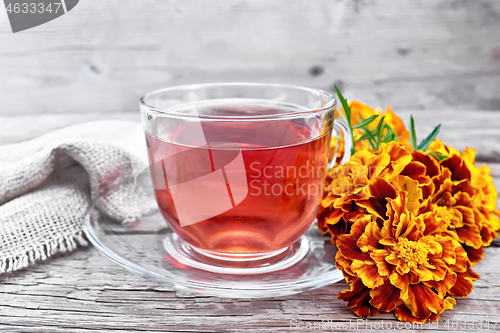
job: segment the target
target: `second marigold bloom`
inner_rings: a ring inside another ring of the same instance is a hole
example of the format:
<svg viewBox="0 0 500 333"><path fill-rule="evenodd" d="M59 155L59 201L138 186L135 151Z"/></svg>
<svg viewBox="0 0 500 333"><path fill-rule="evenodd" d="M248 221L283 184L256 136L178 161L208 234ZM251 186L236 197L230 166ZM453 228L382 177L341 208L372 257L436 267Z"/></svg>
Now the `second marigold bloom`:
<svg viewBox="0 0 500 333"><path fill-rule="evenodd" d="M412 154L402 145L396 142L391 142L382 145L378 151L374 152L364 150L356 152L346 164L329 170L327 176L324 196L318 216L318 226L324 231L330 231L334 243L337 236L349 231L352 223L360 217L373 214L381 220L385 217L387 200L396 198L398 189L407 191L410 199L409 207L415 214L420 204L421 194L420 187L431 183L430 177L426 176L426 169L424 164L413 160Z"/></svg>
<svg viewBox="0 0 500 333"><path fill-rule="evenodd" d="M350 306L357 315L366 316L375 314L379 311L387 312L394 311L397 318L404 321L435 321L443 311L452 308L456 301L451 296L465 297L472 291L472 281L478 277L470 268L466 253L455 237L441 234L447 228L442 220L430 212L416 216L408 210L408 199L406 191L398 191L397 196L387 204L387 217L382 220L368 216L359 219L353 223L349 234L339 235L335 241L339 250L336 257L337 267L342 270L352 290L339 293L339 298L348 301Z"/></svg>
<svg viewBox="0 0 500 333"><path fill-rule="evenodd" d="M462 153L436 139L429 147L430 151L437 152L445 157L442 161L438 161L426 153L417 151L413 153L414 158L426 165L428 175L432 177L433 182L426 190L426 200L422 203L421 211L432 211L443 218L450 232L455 232L467 253L472 264L476 264L483 258L484 246L489 246L493 240L498 236L497 232L500 228L499 212L496 210L497 192L492 182L493 178L489 175L490 171L485 165L479 168L475 165L475 150L468 148Z"/></svg>

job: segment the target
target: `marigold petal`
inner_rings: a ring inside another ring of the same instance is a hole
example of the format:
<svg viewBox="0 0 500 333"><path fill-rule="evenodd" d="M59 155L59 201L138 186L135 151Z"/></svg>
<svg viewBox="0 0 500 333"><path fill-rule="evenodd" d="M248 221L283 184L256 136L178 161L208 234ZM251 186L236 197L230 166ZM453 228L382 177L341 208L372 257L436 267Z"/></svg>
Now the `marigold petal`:
<svg viewBox="0 0 500 333"><path fill-rule="evenodd" d="M339 222L333 225L331 224L326 224L327 230L330 232L332 241L338 248L337 242L337 238L339 235L343 235L348 233L350 228L351 223L346 223L344 219L341 219Z"/></svg>
<svg viewBox="0 0 500 333"><path fill-rule="evenodd" d="M356 201L359 200L364 200L370 196L366 195L366 197L364 194L358 197L358 195L356 194L347 194L335 200L333 204L334 211L335 210L346 212L350 212L356 209Z"/></svg>
<svg viewBox="0 0 500 333"><path fill-rule="evenodd" d="M353 223L360 219L367 217L369 217L371 221L372 219L373 221L373 216L370 214L362 210L357 207L358 211L353 211L344 213L344 219L345 219L351 223Z"/></svg>
<svg viewBox="0 0 500 333"><path fill-rule="evenodd" d="M396 189L405 191L407 193L406 200L407 200L406 205L407 209L414 214L417 214L420 206L420 202L423 198L422 190L421 190L417 181L410 178L406 176L399 175L391 179L391 183L396 187Z"/></svg>
<svg viewBox="0 0 500 333"><path fill-rule="evenodd" d="M331 182L328 187L328 190L331 196L334 198L347 194L351 193L355 190L351 183L351 179L350 179L346 177L340 177L338 178L333 178Z"/></svg>
<svg viewBox="0 0 500 333"><path fill-rule="evenodd" d="M395 228L399 225L401 221L400 216L406 212L406 192L402 191L397 192L399 195L394 199L389 201L387 208L387 214L389 218L385 221L381 232L384 238L393 237L395 233Z"/></svg>
<svg viewBox="0 0 500 333"><path fill-rule="evenodd" d="M342 219L344 212L345 211L339 210L331 210L329 215L324 218L325 223L328 224L332 225L336 224Z"/></svg>
<svg viewBox="0 0 500 333"><path fill-rule="evenodd" d="M469 207L473 205L473 201L471 197L474 193L470 193L462 191L462 188L461 191L454 194L454 198L456 202L456 205L459 206ZM472 215L471 220L474 220L474 216L473 217Z"/></svg>
<svg viewBox="0 0 500 333"><path fill-rule="evenodd" d="M472 148L466 147L464 151L461 155L464 159L465 161L471 165L473 165L475 164L476 154L476 150Z"/></svg>
<svg viewBox="0 0 500 333"><path fill-rule="evenodd" d="M457 304L455 299L451 297L446 297L445 300L445 310L453 310L453 306Z"/></svg>
<svg viewBox="0 0 500 333"><path fill-rule="evenodd" d="M417 318L428 318L433 313L437 314L441 314L445 309L445 302L443 298L441 298L428 287L422 284L417 284L415 285L410 285L408 295L409 295L408 299L403 300L404 303L409 310L411 310L412 315Z"/></svg>
<svg viewBox="0 0 500 333"><path fill-rule="evenodd" d="M403 304L395 308L395 315L397 319L404 322L417 323L425 323L428 318L417 318L413 316L411 311Z"/></svg>
<svg viewBox="0 0 500 333"><path fill-rule="evenodd" d="M385 246L393 246L397 244L397 242L394 238L390 237L386 237L379 240L379 243Z"/></svg>
<svg viewBox="0 0 500 333"><path fill-rule="evenodd" d="M368 186L370 194L370 198L367 200L362 200L357 203L361 207L365 208L368 212L377 216L384 219L387 219L387 214L386 216L388 200L397 198L397 192L393 185L389 183L389 182L382 178L378 178Z"/></svg>
<svg viewBox="0 0 500 333"><path fill-rule="evenodd" d="M376 222L370 222L365 228L365 232L360 236L357 242L358 247L364 252L372 251L378 249L379 247L378 241L381 239L381 233L379 228Z"/></svg>
<svg viewBox="0 0 500 333"><path fill-rule="evenodd" d="M421 185L421 189L424 201L421 205L421 210L422 208L422 206L426 207L428 206L424 204L426 200L429 204L431 200L431 198L435 192L435 186L433 182L432 181L428 184Z"/></svg>
<svg viewBox="0 0 500 333"><path fill-rule="evenodd" d="M475 225L464 225L464 226L456 229L457 234L461 243L465 243L468 247L478 248L482 247L483 244L479 228Z"/></svg>
<svg viewBox="0 0 500 333"><path fill-rule="evenodd" d="M358 124L361 120L366 119L376 114L379 114L380 112L365 104L361 102L352 100L348 103L351 110L351 115L352 123L353 125ZM377 122L375 121L368 125L372 130L376 128Z"/></svg>
<svg viewBox="0 0 500 333"><path fill-rule="evenodd" d="M464 249L467 253L467 255L472 265L476 265L477 264L483 259L484 259L484 255L485 251L483 246L477 249L464 245L463 246Z"/></svg>
<svg viewBox="0 0 500 333"><path fill-rule="evenodd" d="M470 264L471 263L467 264L467 273L470 278L474 281L480 278L480 275L474 271L472 269Z"/></svg>
<svg viewBox="0 0 500 333"><path fill-rule="evenodd" d="M498 216L500 212L495 210L491 212L480 212L476 215L481 218L480 219L482 227L481 231L481 235L483 243L483 246L489 246L493 240L498 237L498 231L500 228L500 220Z"/></svg>
<svg viewBox="0 0 500 333"><path fill-rule="evenodd" d="M410 278L410 285L415 285L415 284L419 283L420 279L420 277L411 270L410 271L408 274Z"/></svg>
<svg viewBox="0 0 500 333"><path fill-rule="evenodd" d="M331 195L330 194L328 195L322 199L321 203L321 207L326 208L327 208L333 205L333 204L338 198L337 196Z"/></svg>
<svg viewBox="0 0 500 333"><path fill-rule="evenodd" d="M381 311L385 312L389 312L395 309L397 306L402 304L403 302L400 297L401 291L393 286L387 279L384 284L370 291L371 301L370 299L370 304Z"/></svg>
<svg viewBox="0 0 500 333"><path fill-rule="evenodd" d="M350 221L354 221L354 222L351 227L350 233L352 237L357 238L358 238L364 233L365 229L366 226L371 222L372 222L371 216L368 214L359 214L353 218L349 218Z"/></svg>
<svg viewBox="0 0 500 333"><path fill-rule="evenodd" d="M422 219L424 223L425 226L424 235L432 235L438 233L440 233L447 229L447 226L445 222L444 224L442 219L437 217L433 212L430 212L422 214Z"/></svg>
<svg viewBox="0 0 500 333"><path fill-rule="evenodd" d="M442 155L446 156L450 156L453 154L444 143L437 138L430 143L428 148L427 151L431 151L436 152Z"/></svg>
<svg viewBox="0 0 500 333"><path fill-rule="evenodd" d="M410 281L410 278L408 274L404 274L402 275L395 272L390 275L389 279L392 285L396 287L401 290L401 298L403 299L407 299L408 297L408 289Z"/></svg>
<svg viewBox="0 0 500 333"><path fill-rule="evenodd" d="M452 207L456 205L456 200L449 191L442 194L442 195L439 199L439 203L438 201L439 206Z"/></svg>
<svg viewBox="0 0 500 333"><path fill-rule="evenodd" d="M412 153L414 160L421 163L425 166L426 170L426 175L432 178L440 173L440 167L438 161L433 157L427 153L417 150L416 150L412 152Z"/></svg>
<svg viewBox="0 0 500 333"><path fill-rule="evenodd" d="M348 301L348 307L352 308L353 312L358 316L363 317L367 317L373 315L375 315L380 311L369 304L370 299L370 289L366 288L361 281L361 279L358 279L350 284L350 290L345 290L339 293L338 298L345 301Z"/></svg>
<svg viewBox="0 0 500 333"><path fill-rule="evenodd" d="M369 150L356 150L355 154L351 156L350 161L345 164L346 165L350 166L355 165L363 165L363 166L367 165L367 161L373 156L373 152ZM341 167L336 167L339 168Z"/></svg>
<svg viewBox="0 0 500 333"><path fill-rule="evenodd" d="M368 171L368 178L371 180L378 178L384 171L386 171L388 166L390 165L391 159L390 155L384 152L378 155L372 155L366 165L367 165Z"/></svg>
<svg viewBox="0 0 500 333"><path fill-rule="evenodd" d="M351 269L362 281L365 286L372 289L381 285L384 283L384 278L379 275L377 267L374 263L368 263L364 261L357 260L353 260L351 265Z"/></svg>
<svg viewBox="0 0 500 333"><path fill-rule="evenodd" d="M413 161L408 164L405 167L400 174L408 177L419 182L421 184L427 184L431 183L431 179L430 177L426 175L426 169L425 165L419 162Z"/></svg>
<svg viewBox="0 0 500 333"><path fill-rule="evenodd" d="M455 285L457 278L457 274L448 270L446 274L445 278L440 281L435 281L431 280L427 281L424 281L423 284L431 288L432 288L438 292L438 296L444 298L451 288Z"/></svg>
<svg viewBox="0 0 500 333"><path fill-rule="evenodd" d="M429 251L431 255L436 255L440 257L442 253L443 249L443 248L439 242L433 237L429 236L425 236L421 238L420 241L423 242L429 246Z"/></svg>
<svg viewBox="0 0 500 333"><path fill-rule="evenodd" d="M404 261L400 260L400 261L396 267L396 271L400 274L406 274L410 272L410 268Z"/></svg>
<svg viewBox="0 0 500 333"><path fill-rule="evenodd" d="M381 173L384 172L391 161L390 155L384 152L376 155L368 151L357 151L351 158L350 163L351 169L355 165L362 166L365 173L368 179L374 179L378 178Z"/></svg>
<svg viewBox="0 0 500 333"><path fill-rule="evenodd" d="M411 146L409 142L409 133L403 121L394 113L390 107L387 108L386 112L382 114L385 118L385 122L397 133L398 138L398 142L405 145L409 149L411 149Z"/></svg>
<svg viewBox="0 0 500 333"><path fill-rule="evenodd" d="M449 290L449 294L456 297L467 297L472 291L473 285L473 281L471 277L466 273L457 273L457 278L455 283L453 287Z"/></svg>
<svg viewBox="0 0 500 333"><path fill-rule="evenodd" d="M463 180L453 182L452 192L454 196L457 201L456 205L469 206L473 205L473 201L472 197L475 197L477 193L477 189L472 184L470 180L465 179Z"/></svg>
<svg viewBox="0 0 500 333"><path fill-rule="evenodd" d="M451 192L453 185L453 183L451 179L451 172L448 168L444 168L441 173L436 176L432 178L432 180L435 186L435 192L434 197L436 201L446 192Z"/></svg>
<svg viewBox="0 0 500 333"><path fill-rule="evenodd" d="M410 269L413 271L413 276L414 276L418 279L412 280L413 284L418 283L423 281L427 281L434 280L433 277L433 272L424 265L419 266L421 267L415 267Z"/></svg>
<svg viewBox="0 0 500 333"><path fill-rule="evenodd" d="M349 259L344 256L343 256L341 252L337 251L337 252L335 255L335 262L337 269L344 271L345 271L349 274L354 275L356 274L352 272L350 268L350 266L353 260L351 259Z"/></svg>
<svg viewBox="0 0 500 333"><path fill-rule="evenodd" d="M379 275L382 276L389 276L392 270L392 266L387 263L385 259L388 254L387 250L383 250L379 249L380 250L375 250L370 253L370 257L373 259L377 266Z"/></svg>
<svg viewBox="0 0 500 333"><path fill-rule="evenodd" d="M396 272L400 274L401 275L407 274L410 270L409 266L402 260L396 256L397 255L393 252L388 255L385 259L388 263L394 266L396 266L395 268Z"/></svg>
<svg viewBox="0 0 500 333"><path fill-rule="evenodd" d="M362 252L359 248L356 243L356 239L352 238L349 234L347 234L337 236L336 245L339 251L347 258L352 260L371 261L369 254Z"/></svg>
<svg viewBox="0 0 500 333"><path fill-rule="evenodd" d="M411 153L398 143L394 141L389 142L385 145L387 146L380 148L384 151L389 154L391 158L391 162L392 172L390 172L390 176L395 176L401 174L404 169L405 169L412 159Z"/></svg>
<svg viewBox="0 0 500 333"><path fill-rule="evenodd" d="M433 211L436 216L444 222L442 223L452 230L455 230L464 226L462 213L454 207L435 206Z"/></svg>
<svg viewBox="0 0 500 333"><path fill-rule="evenodd" d="M444 168L448 168L451 172L452 175L451 178L454 181L459 181L467 179L470 180L471 178L471 172L467 167L464 160L458 155L454 155L442 161L441 164Z"/></svg>
<svg viewBox="0 0 500 333"><path fill-rule="evenodd" d="M462 220L464 224L469 225L476 225L475 219L474 212L472 208L460 205L457 200L454 208L460 212L462 216ZM460 196L461 199L464 196ZM461 192L460 194L465 194Z"/></svg>
<svg viewBox="0 0 500 333"><path fill-rule="evenodd" d="M399 240L407 230L407 229L412 221L411 222L411 217L412 217L407 211L406 213L402 213L399 217L399 221L395 219L394 223L397 223L396 228L394 232L394 238ZM412 227L410 228L416 228L416 224L412 222Z"/></svg>
<svg viewBox="0 0 500 333"><path fill-rule="evenodd" d="M420 265L419 267L412 268L413 272L419 277L419 282L432 280L437 281L442 281L445 277L448 269L445 263L439 260L435 260L431 262L433 263Z"/></svg>
<svg viewBox="0 0 500 333"><path fill-rule="evenodd" d="M443 236L439 235L435 235L434 237L437 242L441 245L442 249L442 254L440 259L444 261L446 264L451 265L455 265L457 262L457 244L461 247L459 243L455 241L450 237Z"/></svg>
<svg viewBox="0 0 500 333"><path fill-rule="evenodd" d="M422 215L412 219L413 215L409 212L410 216L404 216L407 214L403 214L400 219L407 219L408 221L405 229L402 230L403 233L399 235L399 237L403 237L407 239L412 241L416 241L423 237L423 231L425 230L425 226ZM399 228L396 234L398 238L398 235L398 234Z"/></svg>

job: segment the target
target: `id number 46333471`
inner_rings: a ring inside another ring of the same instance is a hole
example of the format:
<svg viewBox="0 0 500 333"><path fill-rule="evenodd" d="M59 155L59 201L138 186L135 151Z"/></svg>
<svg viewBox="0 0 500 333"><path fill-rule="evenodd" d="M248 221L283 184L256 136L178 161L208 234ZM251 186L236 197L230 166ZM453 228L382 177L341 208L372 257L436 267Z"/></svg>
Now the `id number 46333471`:
<svg viewBox="0 0 500 333"><path fill-rule="evenodd" d="M46 13L44 12L53 13L51 12L58 13L60 9L62 12L63 10L61 2L48 3L47 5L41 2L39 3L9 3L6 8L6 10L9 14L12 13L33 13L31 14L38 13Z"/></svg>

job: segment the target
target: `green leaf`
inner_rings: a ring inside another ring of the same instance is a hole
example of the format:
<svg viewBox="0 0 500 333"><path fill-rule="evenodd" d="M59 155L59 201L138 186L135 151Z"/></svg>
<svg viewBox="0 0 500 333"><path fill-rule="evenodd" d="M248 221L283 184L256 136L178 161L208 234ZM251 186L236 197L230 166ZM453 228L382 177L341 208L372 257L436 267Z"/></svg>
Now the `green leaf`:
<svg viewBox="0 0 500 333"><path fill-rule="evenodd" d="M382 140L382 135L384 127L383 128L384 122L385 117L382 117L379 122L377 126L376 132L377 144L377 149L378 149Z"/></svg>
<svg viewBox="0 0 500 333"><path fill-rule="evenodd" d="M351 125L351 110L349 106L347 101L341 93L337 86L335 85L334 85L338 96L340 101L342 105L347 119L346 119L350 127L352 128Z"/></svg>
<svg viewBox="0 0 500 333"><path fill-rule="evenodd" d="M366 126L362 128L363 131L363 135L356 141L358 142L363 140L367 140L370 146L374 149L375 149L375 143L376 139L372 131L370 131Z"/></svg>
<svg viewBox="0 0 500 333"><path fill-rule="evenodd" d="M436 126L432 132L418 145L417 149L420 150L425 151L428 147L431 142L435 139L438 134L440 130L441 124L437 126Z"/></svg>
<svg viewBox="0 0 500 333"><path fill-rule="evenodd" d="M417 140L415 132L415 125L413 117L413 115L411 115L410 118L410 142L413 150L417 150L418 148L417 144Z"/></svg>
<svg viewBox="0 0 500 333"><path fill-rule="evenodd" d="M383 128L387 130L387 133L386 134L392 133L396 133L395 132L388 124L384 124Z"/></svg>
<svg viewBox="0 0 500 333"><path fill-rule="evenodd" d="M368 140L367 140L369 144L370 147L374 150L376 150L376 145L375 141L374 141L370 139Z"/></svg>
<svg viewBox="0 0 500 333"><path fill-rule="evenodd" d="M394 139L397 135L395 131L387 124L384 124L383 129L387 131L382 140L382 142L386 143L394 140Z"/></svg>
<svg viewBox="0 0 500 333"><path fill-rule="evenodd" d="M375 140L376 140L375 136L376 134L376 130L371 131L366 127L363 128L365 134L369 135L370 139Z"/></svg>
<svg viewBox="0 0 500 333"><path fill-rule="evenodd" d="M447 156L443 155L433 151L429 152L429 154L433 156L437 159L439 160L437 161L441 161L447 158Z"/></svg>
<svg viewBox="0 0 500 333"><path fill-rule="evenodd" d="M393 130L392 132L388 132L384 137L383 142L386 143L391 141L395 141L395 140L397 136L397 135Z"/></svg>
<svg viewBox="0 0 500 333"><path fill-rule="evenodd" d="M367 140L371 138L371 133L365 133L355 142L361 142L359 141Z"/></svg>
<svg viewBox="0 0 500 333"><path fill-rule="evenodd" d="M351 110L346 100L336 85L334 85L335 89L343 107L346 118L351 134L352 145L351 150L351 155L355 155L355 145L354 134L352 126L351 117Z"/></svg>
<svg viewBox="0 0 500 333"><path fill-rule="evenodd" d="M367 125L373 122L378 116L379 115L374 115L370 117L361 121L357 124L351 127L354 129L365 127Z"/></svg>

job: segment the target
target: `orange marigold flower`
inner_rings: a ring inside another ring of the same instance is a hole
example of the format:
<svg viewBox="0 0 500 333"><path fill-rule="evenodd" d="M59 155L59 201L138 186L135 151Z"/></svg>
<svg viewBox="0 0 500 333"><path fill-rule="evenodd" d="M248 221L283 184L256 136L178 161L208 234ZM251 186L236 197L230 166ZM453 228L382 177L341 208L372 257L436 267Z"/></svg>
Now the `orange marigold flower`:
<svg viewBox="0 0 500 333"><path fill-rule="evenodd" d="M399 140L381 144L374 152L366 141L356 143L356 152L346 164L330 169L327 174L323 198L318 215L318 226L325 233L330 232L333 243L337 246L336 267L343 273L351 289L339 293L339 298L347 301L350 308L359 316L368 316L393 311L399 320L414 322L436 321L444 310L453 308L455 297L467 297L472 290L473 283L479 276L470 267L483 259L484 249L497 237L500 226L500 213L496 208L498 195L488 168L484 165L478 168L475 164L475 150L468 148L461 152L435 139L425 151L413 151L409 142L409 134L400 118L396 117L389 108L384 114L380 109L374 109L362 103L353 101L350 105L352 126L376 114L397 133ZM363 134L360 129L354 129L354 139L359 139ZM373 130L379 122L375 119L366 129Z"/></svg>
<svg viewBox="0 0 500 333"><path fill-rule="evenodd" d="M416 322L435 321L444 310L453 308L455 301L453 297L465 297L472 291L473 281L479 277L472 271L465 251L456 239L442 233L447 229L441 218L430 212L416 215L408 209L409 199L405 190L398 190L396 198L388 200L385 218L381 219L373 215L366 215L358 218L353 224L348 234L339 235L336 239L338 250L336 257L336 265L343 273L352 290L340 292L339 298L348 301L348 305L359 316L368 316L381 312L390 312L394 310L397 318L403 321Z"/></svg>
<svg viewBox="0 0 500 333"><path fill-rule="evenodd" d="M493 178L489 175L491 171L484 165L478 168L475 164L475 150L468 148L462 153L452 147L448 147L436 138L429 147L429 151L433 151L447 157L440 162L423 152L413 152L414 159L426 165L428 170L433 170L428 174L432 177L433 183L425 189L426 199L421 208L421 212L431 211L440 216L447 225L448 231L455 232L467 253L472 264L477 264L483 257L485 246L489 246L493 239L497 238L500 227L499 213L496 207L498 194L492 182Z"/></svg>
<svg viewBox="0 0 500 333"><path fill-rule="evenodd" d="M374 130L382 117L385 117L384 122L392 128L397 134L398 140L396 140L410 150L411 146L409 140L409 133L405 126L403 121L397 116L394 113L390 107L384 112L379 108L374 109L371 107L359 101L349 101L348 103L351 110L351 122L353 126L365 119L367 119L374 115L378 115L378 117L371 123L367 126L370 130ZM363 140L355 143L355 147L356 151L367 150L372 150L367 141ZM354 129L354 138L356 142L363 134L360 129ZM343 150L341 149L337 151L337 156L342 156ZM335 112L339 116L339 111ZM333 144L332 147L336 147ZM341 110L344 112L342 107Z"/></svg>
<svg viewBox="0 0 500 333"><path fill-rule="evenodd" d="M349 232L351 224L358 218L365 215L373 215L379 219L384 219L386 215L386 206L389 199L394 199L397 195L397 190L407 190L410 198L410 209L416 214L422 198L422 193L418 189L422 186L432 183L430 177L426 176L426 169L424 164L413 160L412 154L402 145L396 142L390 142L382 145L378 151L374 152L364 150L356 152L345 165L333 168L328 171L326 181L323 198L318 216L318 226L325 232L329 231L334 242L338 235Z"/></svg>

